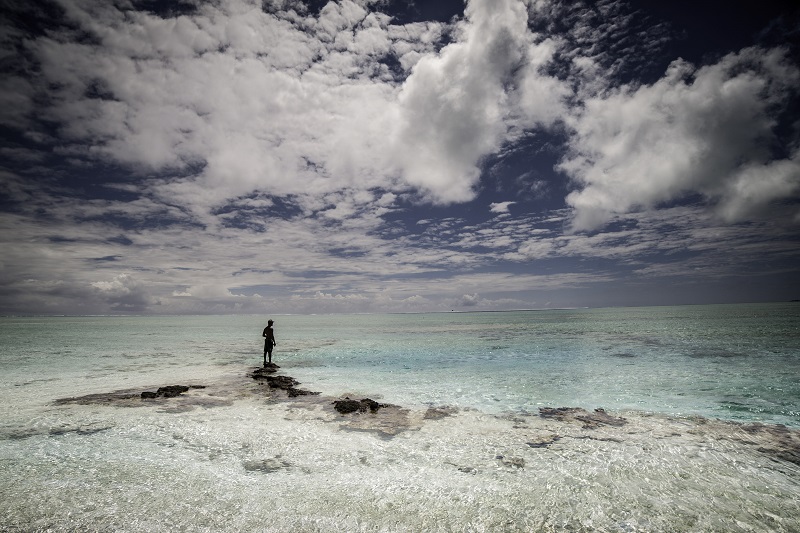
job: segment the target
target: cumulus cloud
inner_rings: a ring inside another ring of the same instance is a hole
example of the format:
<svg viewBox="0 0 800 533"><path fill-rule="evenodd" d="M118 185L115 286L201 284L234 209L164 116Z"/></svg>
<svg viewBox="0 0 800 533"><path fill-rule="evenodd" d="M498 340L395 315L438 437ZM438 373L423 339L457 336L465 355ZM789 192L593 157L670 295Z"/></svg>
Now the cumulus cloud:
<svg viewBox="0 0 800 533"><path fill-rule="evenodd" d="M412 188L429 201L449 203L472 199L481 170L481 159L495 151L519 129L558 121L568 89L564 83L544 73L556 48L552 41L538 39L528 30L526 5L518 0L469 1L463 18L452 31L458 39L437 51L444 25L432 23L393 26L390 17L350 1L330 2L315 16L283 11L265 12L259 3L241 0L199 4L193 12L169 18L81 0L61 1L67 20L92 38L76 44L72 29L31 41L28 47L41 66L40 88L48 94L37 112L39 117L60 125L61 153L92 160L108 159L148 172L167 173L151 183L150 194L192 209L199 218L225 200L260 193L281 196L327 194L351 187L399 192ZM382 60L390 54L406 65L406 73L398 78ZM25 99L13 108L30 113L33 100ZM33 91L9 90L2 93L17 98ZM29 82L16 77L4 83L24 84Z"/></svg>
<svg viewBox="0 0 800 533"><path fill-rule="evenodd" d="M480 297L476 294L468 295L470 294L464 294L459 301L460 306L467 307L474 307L480 304Z"/></svg>
<svg viewBox="0 0 800 533"><path fill-rule="evenodd" d="M140 281L128 274L121 274L109 281L98 281L91 284L100 299L110 305L110 309L115 312L142 312L155 303L149 294L147 286Z"/></svg>
<svg viewBox="0 0 800 533"><path fill-rule="evenodd" d="M404 161L401 165L405 179L437 202L460 202L472 199L481 171L481 159L496 151L505 143L516 138L525 128L548 127L561 120L571 90L564 81L546 73L557 48L553 40L541 38L529 30L525 4L515 0L488 2L479 0L468 3L464 22L457 27L458 41L445 47L438 55L428 55L419 60L403 86L399 98L400 110L397 155Z"/></svg>
<svg viewBox="0 0 800 533"><path fill-rule="evenodd" d="M589 99L568 123L575 133L569 141L570 151L559 167L577 182L581 188L567 195L567 203L575 209L574 229L595 229L609 221L613 215L656 206L697 192L715 204L728 221L737 221L767 205L770 201L789 197L797 192L800 181L797 153L789 159L776 158L771 149L775 138L776 114L787 101L788 94L795 90L800 72L779 49L768 51L750 48L726 56L714 64L697 68L683 61L675 61L664 76L652 85L622 87Z"/></svg>

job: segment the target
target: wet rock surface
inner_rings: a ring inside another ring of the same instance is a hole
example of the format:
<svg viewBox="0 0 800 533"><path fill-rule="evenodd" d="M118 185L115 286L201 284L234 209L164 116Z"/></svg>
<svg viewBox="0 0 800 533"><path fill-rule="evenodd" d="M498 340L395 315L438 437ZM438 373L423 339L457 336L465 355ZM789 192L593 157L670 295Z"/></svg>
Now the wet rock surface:
<svg viewBox="0 0 800 533"><path fill-rule="evenodd" d="M285 391L290 398L294 398L299 396L318 395L321 393L297 388L296 386L300 384L297 380L290 376L282 375L273 375L280 367L272 363L255 370L250 374L253 379L266 382L270 389L277 389Z"/></svg>
<svg viewBox="0 0 800 533"><path fill-rule="evenodd" d="M255 379L261 379L265 377L278 371L280 368L277 364L273 363L269 363L261 367L256 369L252 372L251 376Z"/></svg>
<svg viewBox="0 0 800 533"><path fill-rule="evenodd" d="M142 399L153 399L162 397L165 398L174 398L192 389L202 389L206 387L202 385L193 385L189 386L181 385L169 385L171 386L159 387L156 392L149 391L145 391L140 394Z"/></svg>
<svg viewBox="0 0 800 533"><path fill-rule="evenodd" d="M369 398L365 398L360 400L353 400L346 396L344 399L334 401L333 404L336 411L342 414L346 414L358 412L363 413L369 411L373 413L377 412L380 408L390 407L390 404L381 404Z"/></svg>

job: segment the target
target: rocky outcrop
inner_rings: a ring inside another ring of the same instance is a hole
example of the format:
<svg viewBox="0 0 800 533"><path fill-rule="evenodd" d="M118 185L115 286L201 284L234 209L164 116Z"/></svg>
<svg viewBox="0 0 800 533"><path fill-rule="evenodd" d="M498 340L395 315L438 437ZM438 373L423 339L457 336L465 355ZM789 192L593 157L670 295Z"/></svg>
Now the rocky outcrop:
<svg viewBox="0 0 800 533"><path fill-rule="evenodd" d="M333 402L334 409L341 414L346 414L358 412L365 412L369 411L373 413L377 412L381 408L389 407L389 404L382 404L368 398L366 398L359 400L353 400L346 396L343 400L337 400Z"/></svg>
<svg viewBox="0 0 800 533"><path fill-rule="evenodd" d="M297 388L300 383L292 377L283 375L273 375L279 367L274 364L268 364L266 367L259 368L252 372L251 377L256 380L265 381L271 389L277 389L285 391L289 397L294 398L294 397L310 395L318 395L321 393Z"/></svg>
<svg viewBox="0 0 800 533"><path fill-rule="evenodd" d="M280 367L274 363L268 363L262 367L258 368L251 374L254 379L260 379L265 377L278 371Z"/></svg>

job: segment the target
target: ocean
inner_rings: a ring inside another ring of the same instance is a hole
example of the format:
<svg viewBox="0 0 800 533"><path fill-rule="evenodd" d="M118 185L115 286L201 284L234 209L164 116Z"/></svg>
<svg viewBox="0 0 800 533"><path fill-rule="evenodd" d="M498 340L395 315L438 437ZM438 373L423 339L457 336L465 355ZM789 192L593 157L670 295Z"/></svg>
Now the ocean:
<svg viewBox="0 0 800 533"><path fill-rule="evenodd" d="M424 314L273 316L0 317L0 531L162 531L369 532L620 531L800 531L800 303ZM269 317L275 320L277 375L294 377L300 389L319 393L292 397L251 376L263 361L261 332ZM344 399L372 399L385 407L340 414L334 402ZM142 399L140 394L169 384L193 387L174 398Z"/></svg>

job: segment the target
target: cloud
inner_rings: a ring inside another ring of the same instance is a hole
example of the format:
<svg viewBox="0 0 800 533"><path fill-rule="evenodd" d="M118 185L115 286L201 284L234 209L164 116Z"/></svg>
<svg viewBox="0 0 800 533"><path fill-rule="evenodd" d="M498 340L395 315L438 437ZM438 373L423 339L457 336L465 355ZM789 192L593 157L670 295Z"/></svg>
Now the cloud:
<svg viewBox="0 0 800 533"><path fill-rule="evenodd" d="M77 0L62 1L67 19L92 38L76 44L71 28L31 41L28 47L41 66L40 89L48 94L37 116L60 125L61 153L89 160L112 160L147 173L157 171L164 177L151 181L149 195L184 206L205 223L213 223L206 214L227 200L262 193L281 197L328 194L354 187L401 193L411 188L427 201L446 203L471 200L481 171L480 161L526 127L551 124L560 118L568 86L544 73L557 47L552 41L539 39L528 30L526 6L518 0L472 0L454 30L457 40L437 51L443 25L432 23L392 26L390 17L349 1L328 3L316 16L263 11L260 5L243 0L201 4L193 12L170 18ZM400 79L383 60L390 54L406 65ZM14 108L31 111L32 99L21 104ZM7 90L18 98L29 91Z"/></svg>
<svg viewBox="0 0 800 533"><path fill-rule="evenodd" d="M128 312L139 313L144 311L157 302L152 299L146 285L128 274L121 274L109 281L98 281L91 284L99 298L111 305L111 310L115 312Z"/></svg>
<svg viewBox="0 0 800 533"><path fill-rule="evenodd" d="M517 202L509 201L504 202L494 203L490 204L490 210L492 213L501 214L509 212L509 206L514 204Z"/></svg>
<svg viewBox="0 0 800 533"><path fill-rule="evenodd" d="M395 151L404 179L422 191L428 199L443 203L468 201L474 198L476 185L481 174L481 161L528 128L551 126L560 119L570 90L564 82L545 73L557 48L553 41L540 38L528 30L526 6L517 0L492 1L476 0L468 3L464 20L456 29L458 40L442 49L438 55L426 55L417 62L399 94L399 129Z"/></svg>
<svg viewBox="0 0 800 533"><path fill-rule="evenodd" d="M736 276L768 256L773 273L797 258L794 206L798 193L798 150L780 136L799 74L781 50L747 49L701 67L676 60L666 74L636 80L664 39L660 30L637 36L642 22L616 1L593 3L470 0L463 15L448 22L400 23L380 11L392 3L336 0L315 11L293 0L196 2L170 14L135 9L138 4L59 0L44 33L13 31L0 36L19 56L0 83L0 124L18 133L2 151L0 233L0 299L3 311L71 313L346 312L438 310L477 305L483 308L533 307L533 301L566 302L552 294L689 272ZM716 250L721 247L737 251L735 266ZM758 220L766 208L773 219ZM729 223L751 219L747 227Z"/></svg>
<svg viewBox="0 0 800 533"><path fill-rule="evenodd" d="M478 294L474 294L470 295L465 293L459 300L459 305L465 307L474 307L480 304L480 300Z"/></svg>
<svg viewBox="0 0 800 533"><path fill-rule="evenodd" d="M776 115L786 103L800 76L800 72L781 51L750 48L726 56L715 64L697 68L683 61L675 61L664 76L653 85L625 86L587 100L582 109L568 122L574 133L569 141L569 153L558 166L581 186L567 196L567 203L575 209L573 227L578 230L595 229L608 222L613 216L643 208L650 209L697 192L715 204L722 217L735 222L777 200L795 195L800 185L797 152L789 159L776 158L770 149L775 138Z"/></svg>

